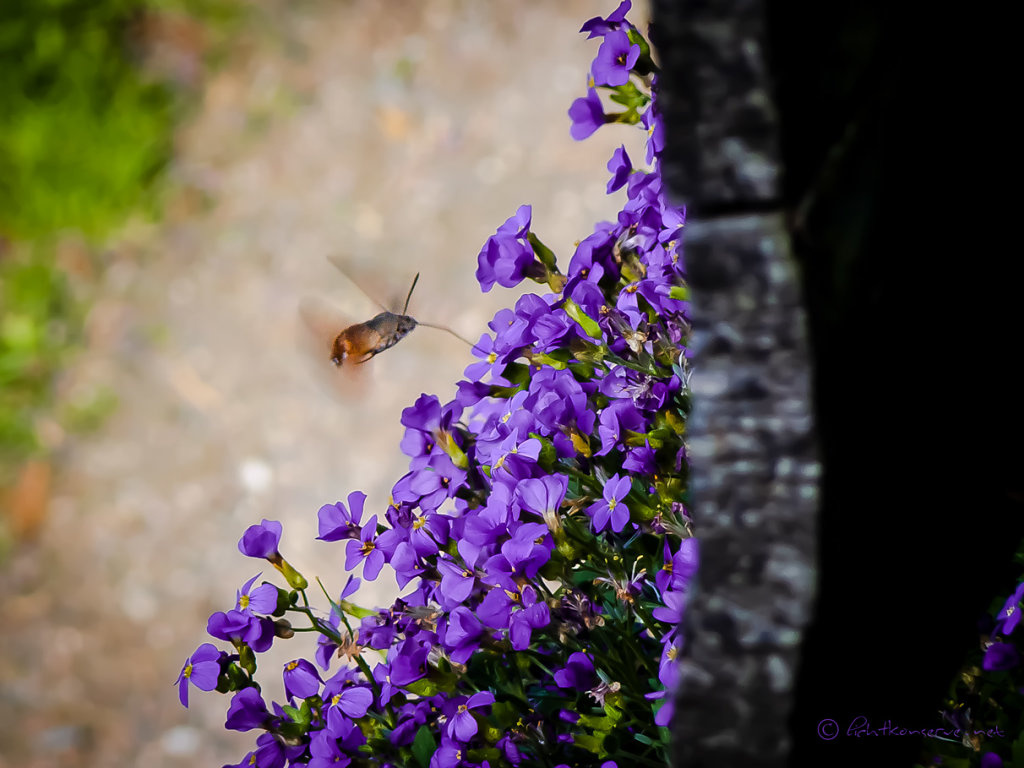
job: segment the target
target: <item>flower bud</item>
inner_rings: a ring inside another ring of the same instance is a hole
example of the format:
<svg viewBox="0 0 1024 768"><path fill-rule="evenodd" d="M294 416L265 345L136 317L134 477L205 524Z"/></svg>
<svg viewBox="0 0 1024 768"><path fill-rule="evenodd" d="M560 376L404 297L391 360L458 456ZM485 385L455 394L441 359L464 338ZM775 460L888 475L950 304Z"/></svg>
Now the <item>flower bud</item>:
<svg viewBox="0 0 1024 768"><path fill-rule="evenodd" d="M296 590L302 590L308 587L308 581L283 558L279 557L271 561L275 568L283 575L290 586Z"/></svg>

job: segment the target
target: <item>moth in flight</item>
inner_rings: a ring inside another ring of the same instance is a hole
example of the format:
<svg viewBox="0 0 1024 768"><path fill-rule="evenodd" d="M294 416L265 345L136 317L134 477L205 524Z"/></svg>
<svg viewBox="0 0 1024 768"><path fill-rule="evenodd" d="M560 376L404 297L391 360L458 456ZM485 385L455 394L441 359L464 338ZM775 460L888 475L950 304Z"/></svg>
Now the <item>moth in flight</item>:
<svg viewBox="0 0 1024 768"><path fill-rule="evenodd" d="M343 322L335 312L318 303L304 302L300 311L308 327L321 338L330 339L330 360L339 368L347 368L367 362L380 353L394 346L419 325L444 331L470 346L475 346L450 328L418 320L408 314L408 309L411 298L420 277L418 272L414 278L400 312L391 311L378 302L349 275L349 271L340 264L335 263L345 276L382 311L365 322L353 323Z"/></svg>

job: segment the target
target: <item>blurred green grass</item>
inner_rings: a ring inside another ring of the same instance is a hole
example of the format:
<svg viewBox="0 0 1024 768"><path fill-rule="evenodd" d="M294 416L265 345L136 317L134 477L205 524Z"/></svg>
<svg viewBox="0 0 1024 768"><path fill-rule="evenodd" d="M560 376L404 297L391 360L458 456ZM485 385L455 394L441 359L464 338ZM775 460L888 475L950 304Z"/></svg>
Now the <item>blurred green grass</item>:
<svg viewBox="0 0 1024 768"><path fill-rule="evenodd" d="M241 17L240 5L232 0L3 0L0 4L0 488L9 483L21 461L46 451L38 427L41 419L54 417L54 381L81 342L82 291L74 290L55 260L59 243L68 237L85 243L95 270L103 270L100 244L131 216L159 214L162 173L171 159L175 125L188 108L189 90L144 66L146 38L154 29L153 19L186 19L216 41ZM72 430L97 425L113 403L109 394L93 402L64 404L60 427Z"/></svg>

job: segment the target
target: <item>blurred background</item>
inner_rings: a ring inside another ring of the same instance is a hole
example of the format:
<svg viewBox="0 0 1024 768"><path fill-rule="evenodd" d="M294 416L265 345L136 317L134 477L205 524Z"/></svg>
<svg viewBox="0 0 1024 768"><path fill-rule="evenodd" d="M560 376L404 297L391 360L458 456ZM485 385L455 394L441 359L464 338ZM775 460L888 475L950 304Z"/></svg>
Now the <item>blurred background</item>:
<svg viewBox="0 0 1024 768"><path fill-rule="evenodd" d="M476 340L494 311L517 297L499 287L482 296L474 280L475 256L487 237L524 202L534 204L534 230L566 263L575 242L618 210L618 196L605 197L606 161L620 142L640 161L642 132L624 127L600 132L583 144L571 141L567 108L582 94L597 43L576 32L585 19L612 11L616 2L463 1L5 0L0 10L0 551L0 768L217 765L242 759L254 737L222 730L228 697L192 692L192 709L180 708L173 685L184 660L205 637L207 615L233 607L236 588L262 568L235 549L243 529L265 517L284 522L283 554L309 578L320 576L334 593L344 584L343 547L315 542L317 509L362 488L371 512L381 512L407 463L398 448L401 410L426 391L446 400L471 355L465 344L424 327L372 363L372 383L360 398L337 396L328 360L308 355L296 307L309 295L335 301L360 321L377 311L325 258L340 254L389 302L422 273L409 313ZM280 644L262 669L271 696L280 693L280 663L309 652L302 639ZM357 596L362 604L386 604L397 590L387 571ZM645 4L635 2L634 21L645 27Z"/></svg>

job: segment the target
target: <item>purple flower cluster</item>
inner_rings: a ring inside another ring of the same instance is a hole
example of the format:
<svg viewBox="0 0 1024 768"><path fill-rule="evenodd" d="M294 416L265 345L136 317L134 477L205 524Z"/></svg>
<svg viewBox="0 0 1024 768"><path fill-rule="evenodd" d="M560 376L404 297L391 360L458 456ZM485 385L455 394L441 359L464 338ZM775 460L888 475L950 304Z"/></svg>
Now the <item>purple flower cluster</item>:
<svg viewBox="0 0 1024 768"><path fill-rule="evenodd" d="M1024 582L1022 582L1008 598L996 617L992 634L1002 636L1003 640L991 641L987 646L982 666L986 670L999 671L1012 669L1020 663L1020 657L1016 648L1012 643L1004 641L1011 635L1021 622L1022 608L1024 601Z"/></svg>
<svg viewBox="0 0 1024 768"><path fill-rule="evenodd" d="M205 644L189 659L178 683L185 704L188 684L233 692L227 728L264 731L241 764L275 768L287 765L474 766L601 766L664 762L669 690L675 681L680 619L698 555L685 511L688 309L680 244L685 215L666 200L658 165L661 138L648 45L626 18L628 0L607 17L589 20L581 30L603 40L591 71L590 95L572 105L573 137L583 138L604 121L639 124L648 130L648 170L635 169L623 147L610 159L608 193L625 190L626 201L616 221L602 223L577 245L565 271L531 229L531 208L524 205L487 240L478 257L477 279L484 291L530 279L551 290L524 296L492 319L451 402L425 394L401 414L409 471L395 483L388 508L364 520L366 496L358 491L318 510L320 540L345 543L344 568L373 581L387 564L404 593L388 609L366 610L349 601L360 581L353 577L325 614L307 603L305 579L280 555L281 525L269 520L247 530L238 547L248 556L267 560L286 577L290 592L250 579L239 592L235 610L211 616L209 634L234 645L233 656ZM256 656L277 639L312 630L319 636L314 662L298 657L283 668L286 702L267 705L255 680ZM628 110L608 119L592 86L608 88ZM310 622L310 630L292 629L297 614ZM349 660L328 676L340 656Z"/></svg>

